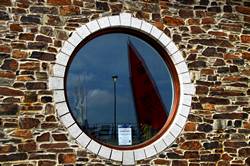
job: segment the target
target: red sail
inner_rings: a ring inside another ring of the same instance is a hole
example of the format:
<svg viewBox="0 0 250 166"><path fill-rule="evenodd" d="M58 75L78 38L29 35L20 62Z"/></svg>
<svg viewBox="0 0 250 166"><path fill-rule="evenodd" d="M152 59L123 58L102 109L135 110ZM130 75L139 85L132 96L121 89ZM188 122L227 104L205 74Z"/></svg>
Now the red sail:
<svg viewBox="0 0 250 166"><path fill-rule="evenodd" d="M140 125L149 125L152 129L156 130L160 130L166 122L167 116L164 105L163 104L157 87L144 61L139 53L136 49L132 44L130 41L128 44L128 52L130 71L130 77L131 83L134 99L136 110L138 121Z"/></svg>

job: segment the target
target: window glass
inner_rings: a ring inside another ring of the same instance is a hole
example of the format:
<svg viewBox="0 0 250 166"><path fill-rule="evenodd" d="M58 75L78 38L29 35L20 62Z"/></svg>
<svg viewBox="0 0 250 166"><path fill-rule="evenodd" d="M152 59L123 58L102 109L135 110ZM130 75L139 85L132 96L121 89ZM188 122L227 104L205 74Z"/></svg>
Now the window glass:
<svg viewBox="0 0 250 166"><path fill-rule="evenodd" d="M172 77L166 64L156 49L140 38L126 33L108 33L96 37L85 44L75 54L71 62L68 66L66 77L66 96L69 109L80 128L89 136L97 141L108 145L123 146L132 146L142 143L156 135L164 125L171 112L174 94Z"/></svg>

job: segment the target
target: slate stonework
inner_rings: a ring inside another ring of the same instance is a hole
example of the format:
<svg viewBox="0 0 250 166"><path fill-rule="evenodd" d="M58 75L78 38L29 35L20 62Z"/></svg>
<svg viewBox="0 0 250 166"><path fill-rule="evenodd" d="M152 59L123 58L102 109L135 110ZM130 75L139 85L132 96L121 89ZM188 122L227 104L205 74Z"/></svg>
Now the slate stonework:
<svg viewBox="0 0 250 166"><path fill-rule="evenodd" d="M249 100L250 90L249 85L250 67L250 32L249 28L250 16L250 4L248 0L215 1L209 0L175 0L171 1L159 0L122 1L76 0L1 0L0 5L0 147L0 165L22 166L85 165L120 165L120 163L101 158L83 149L71 139L67 131L59 121L54 107L52 93L48 88L48 78L51 73L51 69L62 44L76 28L94 19L123 12L131 13L136 17L147 21L161 29L181 48L187 61L191 76L196 88L196 94L192 100L192 109L185 127L182 133L173 145L155 157L136 162L140 165L168 165L181 166L216 165L221 166L236 165L241 166L250 165L250 150L249 146L250 130L250 105Z"/></svg>

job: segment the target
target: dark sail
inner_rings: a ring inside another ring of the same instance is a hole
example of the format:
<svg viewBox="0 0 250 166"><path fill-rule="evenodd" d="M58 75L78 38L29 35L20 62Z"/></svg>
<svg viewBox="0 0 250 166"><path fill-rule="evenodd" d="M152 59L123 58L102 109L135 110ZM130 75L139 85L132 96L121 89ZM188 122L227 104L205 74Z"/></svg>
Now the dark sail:
<svg viewBox="0 0 250 166"><path fill-rule="evenodd" d="M128 52L130 73L130 77L133 94L136 110L138 122L143 129L143 126L147 126L155 131L157 131L161 129L165 123L168 116L166 112L157 87L143 59L131 42L128 42Z"/></svg>

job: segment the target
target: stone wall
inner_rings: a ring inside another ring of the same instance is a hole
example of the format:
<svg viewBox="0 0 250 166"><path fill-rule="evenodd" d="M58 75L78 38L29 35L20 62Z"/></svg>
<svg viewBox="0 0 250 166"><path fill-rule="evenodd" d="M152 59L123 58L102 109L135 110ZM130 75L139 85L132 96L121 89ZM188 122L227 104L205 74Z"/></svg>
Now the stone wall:
<svg viewBox="0 0 250 166"><path fill-rule="evenodd" d="M117 14L124 12L132 13L135 17L148 21L164 31L182 49L190 70L193 81L196 87L196 94L193 98L192 109L183 132L172 146L156 157L138 162L138 165L148 165L152 164L182 166L188 165L192 166L201 165L250 165L250 119L249 115L250 109L249 97L250 93L249 83L250 71L250 0L220 0L216 1L200 0L107 0L100 1L91 0L0 0L0 7L0 138L0 165L30 166L35 165L43 166L62 165L106 165L121 164L105 160L82 149L68 136L67 131L59 121L54 107L52 93L48 88L48 78L51 74L53 64L63 43L77 27L99 17Z"/></svg>

